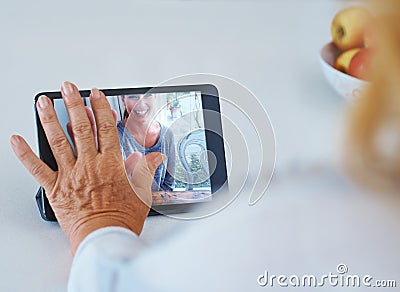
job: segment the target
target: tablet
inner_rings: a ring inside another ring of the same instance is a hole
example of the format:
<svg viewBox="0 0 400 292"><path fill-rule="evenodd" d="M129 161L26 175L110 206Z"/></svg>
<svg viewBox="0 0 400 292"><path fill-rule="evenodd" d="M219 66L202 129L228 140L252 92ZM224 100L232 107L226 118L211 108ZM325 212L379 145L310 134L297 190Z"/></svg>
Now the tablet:
<svg viewBox="0 0 400 292"><path fill-rule="evenodd" d="M212 201L217 190L227 185L227 176L218 91L215 86L208 84L195 85L110 89L100 89L106 95L111 107L117 114L117 124L121 154L127 166L126 159L134 152L138 151L144 154L155 151L165 154L167 158L157 169L152 186L152 207L149 215L188 212L195 206ZM41 92L35 96L35 110L37 126L39 157L54 170L57 171L57 165L40 121L36 108L36 103L40 95L46 95L51 99L60 123L73 148L73 144L68 133L69 118L60 92ZM138 119L151 119L151 122L159 125L159 138L155 144L142 146L130 129L134 128ZM57 221L53 211L47 199L44 189L40 188L36 195L39 210L42 218L47 221ZM79 91L86 107L91 107L89 98L90 90Z"/></svg>

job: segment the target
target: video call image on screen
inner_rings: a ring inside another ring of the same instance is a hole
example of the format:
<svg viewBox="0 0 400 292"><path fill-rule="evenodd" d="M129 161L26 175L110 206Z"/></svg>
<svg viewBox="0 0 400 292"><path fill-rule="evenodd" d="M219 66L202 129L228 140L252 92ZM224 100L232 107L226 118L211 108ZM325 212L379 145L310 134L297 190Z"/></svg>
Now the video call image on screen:
<svg viewBox="0 0 400 292"><path fill-rule="evenodd" d="M130 164L130 158L133 152L139 152L143 155L153 152L161 152L166 156L166 160L157 168L152 185L152 206L162 205L203 202L211 200L211 187L207 155L207 151L203 117L201 95L200 91L187 92L152 93L142 94L132 94L107 97L111 107L117 114L117 126L122 157L123 157L128 175L132 174L133 168ZM64 103L62 99L54 99L54 106L59 120L72 146L73 145L67 129L69 118ZM91 108L89 97L83 99L86 106Z"/></svg>

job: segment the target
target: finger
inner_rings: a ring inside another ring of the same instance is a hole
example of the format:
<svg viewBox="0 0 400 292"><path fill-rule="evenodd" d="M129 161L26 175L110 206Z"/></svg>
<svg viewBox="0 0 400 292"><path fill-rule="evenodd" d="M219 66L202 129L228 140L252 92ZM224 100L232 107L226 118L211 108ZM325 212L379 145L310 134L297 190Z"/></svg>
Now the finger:
<svg viewBox="0 0 400 292"><path fill-rule="evenodd" d="M92 129L93 134L95 139L96 145L96 149L97 147L97 130L95 122L95 119L92 110L87 106L85 106L85 109L89 119ZM74 145L75 145L74 137L72 129L71 124L69 121L66 125L67 131Z"/></svg>
<svg viewBox="0 0 400 292"><path fill-rule="evenodd" d="M70 120L75 143L76 152L78 157L83 154L88 155L97 153L95 141L89 119L83 103L82 98L76 86L69 82L64 82L62 86L61 91L64 101L65 105L67 109Z"/></svg>
<svg viewBox="0 0 400 292"><path fill-rule="evenodd" d="M47 190L52 188L57 178L57 174L52 170L41 160L37 157L23 138L17 135L13 135L10 140L13 150L18 158L39 184Z"/></svg>
<svg viewBox="0 0 400 292"><path fill-rule="evenodd" d="M94 115L92 109L87 106L85 106L85 109L90 122L94 138L95 138L96 148L97 150L98 148L97 131L97 129Z"/></svg>
<svg viewBox="0 0 400 292"><path fill-rule="evenodd" d="M151 187L154 179L154 175L156 170L161 163L166 159L166 156L158 152L152 152L141 158L134 168L132 176L132 186L136 194L147 206L151 207L152 197Z"/></svg>
<svg viewBox="0 0 400 292"><path fill-rule="evenodd" d="M152 152L148 154L138 163L139 167L145 167L151 175L153 179L156 170L159 166L166 158L166 156L165 155L160 153L161 152ZM144 165L139 165L142 164Z"/></svg>
<svg viewBox="0 0 400 292"><path fill-rule="evenodd" d="M98 139L99 151L103 153L107 151L120 151L118 132L116 126L115 119L112 113L111 108L104 94L95 88L91 90L90 100L94 114L97 127L97 135Z"/></svg>
<svg viewBox="0 0 400 292"><path fill-rule="evenodd" d="M133 172L134 169L142 157L142 154L139 152L135 152L128 156L128 157L125 161L125 167L126 171L129 176L132 176Z"/></svg>
<svg viewBox="0 0 400 292"><path fill-rule="evenodd" d="M71 124L69 121L66 125L66 128L69 135L74 145L75 145L74 137L73 134Z"/></svg>
<svg viewBox="0 0 400 292"><path fill-rule="evenodd" d="M113 119L114 117L115 124L117 124L118 120L118 115L116 110L112 109Z"/></svg>
<svg viewBox="0 0 400 292"><path fill-rule="evenodd" d="M44 96L40 96L37 102L37 110L43 129L45 133L51 149L58 165L65 165L76 160L70 144L59 122L54 108L51 104L49 98L43 95Z"/></svg>

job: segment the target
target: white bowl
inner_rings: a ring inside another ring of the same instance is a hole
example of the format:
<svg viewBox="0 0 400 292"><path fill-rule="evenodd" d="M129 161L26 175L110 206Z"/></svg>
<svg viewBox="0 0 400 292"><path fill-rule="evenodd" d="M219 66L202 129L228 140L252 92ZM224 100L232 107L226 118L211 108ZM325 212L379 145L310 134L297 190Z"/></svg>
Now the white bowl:
<svg viewBox="0 0 400 292"><path fill-rule="evenodd" d="M326 79L336 92L348 100L353 100L359 97L361 93L369 83L346 74L334 68L333 65L336 59L341 53L339 49L331 42L327 44L321 49L320 56L320 61L323 73Z"/></svg>

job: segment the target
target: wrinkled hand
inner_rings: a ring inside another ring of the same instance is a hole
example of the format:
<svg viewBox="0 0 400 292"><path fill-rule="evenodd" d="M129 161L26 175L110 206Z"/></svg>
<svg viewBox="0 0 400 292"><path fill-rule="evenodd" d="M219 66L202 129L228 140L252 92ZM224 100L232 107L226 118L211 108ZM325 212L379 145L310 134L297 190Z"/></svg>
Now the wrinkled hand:
<svg viewBox="0 0 400 292"><path fill-rule="evenodd" d="M129 177L132 177L133 173L135 167L142 157L142 156L141 152L136 151L129 155L126 159L124 163L125 167L125 169ZM97 136L97 129L94 114L90 107L86 106L85 105L85 109L91 125L93 134L95 138L96 145L96 149L98 149ZM74 144L75 144L74 135L72 129L71 123L69 121L66 125L67 131L70 137ZM117 124L117 112L113 109L112 112L115 124Z"/></svg>
<svg viewBox="0 0 400 292"><path fill-rule="evenodd" d="M94 114L90 107L86 106L85 105L85 109L91 125L96 145L96 149L98 149L97 129ZM71 124L69 121L66 125L66 128L69 135L74 144L75 144L74 137ZM114 117L115 124L117 124L117 113L116 111L112 109L113 119Z"/></svg>
<svg viewBox="0 0 400 292"><path fill-rule="evenodd" d="M11 137L12 148L19 159L44 189L60 225L70 242L74 253L82 240L91 232L100 228L110 226L119 226L127 228L139 235L141 231L151 203L151 185L155 170L166 157L156 151L136 160L133 171L132 181L128 180L119 146L118 134L110 106L103 93L96 89L92 90L90 98L95 120L92 126L78 90L75 85L65 81L61 90L71 123L76 152L75 156L58 120L50 100L45 95L38 98L37 111L58 166L58 171L53 171L35 155L23 138L15 135ZM92 133L95 128L97 136Z"/></svg>

